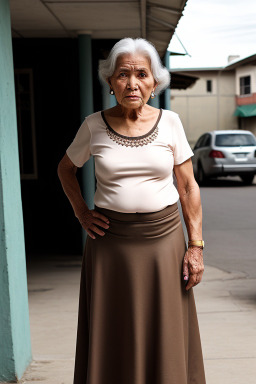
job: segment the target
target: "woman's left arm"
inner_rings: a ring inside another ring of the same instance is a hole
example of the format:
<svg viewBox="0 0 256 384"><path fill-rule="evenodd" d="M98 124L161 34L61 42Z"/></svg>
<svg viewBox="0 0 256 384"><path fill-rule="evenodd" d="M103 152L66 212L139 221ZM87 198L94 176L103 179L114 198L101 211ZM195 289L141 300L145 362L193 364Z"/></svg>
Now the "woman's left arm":
<svg viewBox="0 0 256 384"><path fill-rule="evenodd" d="M174 166L174 171L177 181L177 186L184 218L188 234L189 240L202 240L202 210L199 186L198 185L194 177L192 162L191 158L180 164ZM188 280L186 287L187 290L201 282L204 269L203 258L203 249L196 246L190 246L185 254L183 264L183 272L184 280Z"/></svg>

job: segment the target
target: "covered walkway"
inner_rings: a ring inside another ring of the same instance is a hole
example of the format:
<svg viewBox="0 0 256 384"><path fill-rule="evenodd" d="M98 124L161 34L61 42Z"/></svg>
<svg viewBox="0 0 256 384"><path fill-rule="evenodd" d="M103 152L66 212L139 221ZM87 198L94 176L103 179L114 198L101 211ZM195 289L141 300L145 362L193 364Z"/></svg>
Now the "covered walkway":
<svg viewBox="0 0 256 384"><path fill-rule="evenodd" d="M124 37L143 37L154 43L163 61L168 66L169 54L166 50L184 9L187 0L113 0L78 1L66 0L0 0L0 174L1 178L0 193L0 249L1 259L0 282L0 382L17 382L37 354L37 343L54 341L50 361L67 349L73 356L72 347L57 330L55 319L50 316L59 304L64 306L70 291L57 288L65 275L65 268L56 269L60 274L52 275L51 265L46 262L45 254L50 252L80 255L85 237L61 189L56 170L59 161L84 118L94 111L110 107L113 103L107 88L101 85L97 77L98 60L104 59L116 41ZM79 175L85 200L91 210L94 206L93 199L95 190L94 163L92 157L84 166ZM36 280L34 287L29 286L31 311L30 315L33 337L33 348L31 348L27 286L26 265L36 261L36 257L43 263L35 274ZM169 109L170 89L153 100L155 106ZM58 308L63 315L60 325L68 324L70 307L75 304L72 299L66 312ZM53 275L55 289L44 286L43 281L53 285ZM61 363L57 363L61 370L66 368ZM47 269L47 278L43 274Z"/></svg>

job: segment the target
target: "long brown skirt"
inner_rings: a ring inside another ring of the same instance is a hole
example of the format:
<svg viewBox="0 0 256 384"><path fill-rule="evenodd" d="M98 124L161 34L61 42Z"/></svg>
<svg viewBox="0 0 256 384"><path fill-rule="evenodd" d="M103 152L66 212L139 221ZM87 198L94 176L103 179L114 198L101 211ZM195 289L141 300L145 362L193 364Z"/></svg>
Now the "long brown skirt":
<svg viewBox="0 0 256 384"><path fill-rule="evenodd" d="M97 235L96 239L87 238L82 262L76 350L74 376L74 384L205 384L205 376L199 329L193 290L186 291L183 280L182 267L186 246L177 203L156 212L138 213L122 213L98 207L94 208L110 219L110 225L103 236Z"/></svg>

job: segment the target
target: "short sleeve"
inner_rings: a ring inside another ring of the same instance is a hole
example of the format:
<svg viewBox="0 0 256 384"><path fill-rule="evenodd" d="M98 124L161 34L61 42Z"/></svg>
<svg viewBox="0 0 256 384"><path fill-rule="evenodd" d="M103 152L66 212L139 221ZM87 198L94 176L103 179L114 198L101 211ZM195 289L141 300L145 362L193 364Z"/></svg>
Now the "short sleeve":
<svg viewBox="0 0 256 384"><path fill-rule="evenodd" d="M86 118L78 130L75 137L73 141L67 149L66 152L68 156L74 164L78 167L82 167L86 161L88 161L91 156L91 150L90 146L91 138L91 134Z"/></svg>
<svg viewBox="0 0 256 384"><path fill-rule="evenodd" d="M174 164L177 165L182 163L192 157L194 154L190 146L186 137L184 129L182 123L178 114L176 114L175 121L173 128L173 136L174 158Z"/></svg>

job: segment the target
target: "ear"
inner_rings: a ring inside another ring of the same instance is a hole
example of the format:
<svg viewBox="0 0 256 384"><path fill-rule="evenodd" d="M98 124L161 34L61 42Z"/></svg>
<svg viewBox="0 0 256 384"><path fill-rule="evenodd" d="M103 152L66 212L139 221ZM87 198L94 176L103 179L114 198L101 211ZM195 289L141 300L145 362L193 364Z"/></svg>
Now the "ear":
<svg viewBox="0 0 256 384"><path fill-rule="evenodd" d="M154 84L154 92L155 90L158 85L158 83L155 79Z"/></svg>
<svg viewBox="0 0 256 384"><path fill-rule="evenodd" d="M111 78L109 78L111 77L107 78L107 82L110 87L112 87L111 82Z"/></svg>

